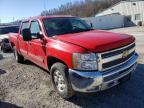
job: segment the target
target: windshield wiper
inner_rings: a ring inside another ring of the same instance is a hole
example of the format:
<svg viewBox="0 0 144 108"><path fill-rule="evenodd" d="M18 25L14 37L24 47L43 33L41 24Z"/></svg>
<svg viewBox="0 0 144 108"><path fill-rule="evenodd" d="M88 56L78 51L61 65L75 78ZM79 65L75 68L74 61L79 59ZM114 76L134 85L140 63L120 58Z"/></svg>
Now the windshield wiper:
<svg viewBox="0 0 144 108"><path fill-rule="evenodd" d="M95 29L84 29L86 30L82 30L85 31L90 31Z"/></svg>

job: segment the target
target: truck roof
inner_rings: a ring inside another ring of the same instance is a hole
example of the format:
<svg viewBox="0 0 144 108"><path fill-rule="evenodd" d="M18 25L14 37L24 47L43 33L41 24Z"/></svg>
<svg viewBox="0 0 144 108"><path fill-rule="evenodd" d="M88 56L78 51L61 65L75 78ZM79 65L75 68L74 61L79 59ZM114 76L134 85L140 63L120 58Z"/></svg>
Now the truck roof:
<svg viewBox="0 0 144 108"><path fill-rule="evenodd" d="M66 17L64 18L69 17L67 18L71 17L75 17L76 16L66 15L50 15L46 16L40 16L30 17L29 19L25 19L21 21L27 21L36 19L40 19L51 18L55 18Z"/></svg>

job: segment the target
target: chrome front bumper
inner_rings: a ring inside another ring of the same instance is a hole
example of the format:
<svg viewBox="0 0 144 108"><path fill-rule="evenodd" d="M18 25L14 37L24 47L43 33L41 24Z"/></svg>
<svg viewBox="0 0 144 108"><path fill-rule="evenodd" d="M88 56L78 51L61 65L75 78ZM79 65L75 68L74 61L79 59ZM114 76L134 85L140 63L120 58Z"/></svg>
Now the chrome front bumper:
<svg viewBox="0 0 144 108"><path fill-rule="evenodd" d="M129 75L135 71L137 65L137 61L138 57L139 57L137 53L135 53L131 59L125 63L121 65L106 71L98 71L86 72L80 71L69 69L69 74L72 86L74 91L83 92L95 92L107 89L112 87L120 83L120 80L128 75Z"/></svg>

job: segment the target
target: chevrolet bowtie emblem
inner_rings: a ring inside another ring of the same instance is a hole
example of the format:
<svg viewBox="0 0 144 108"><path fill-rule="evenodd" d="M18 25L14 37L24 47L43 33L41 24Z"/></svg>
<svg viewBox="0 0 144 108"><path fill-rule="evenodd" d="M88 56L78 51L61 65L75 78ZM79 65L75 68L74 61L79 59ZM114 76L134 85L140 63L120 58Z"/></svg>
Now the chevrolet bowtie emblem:
<svg viewBox="0 0 144 108"><path fill-rule="evenodd" d="M126 58L129 54L129 51L124 51L122 55L122 58Z"/></svg>

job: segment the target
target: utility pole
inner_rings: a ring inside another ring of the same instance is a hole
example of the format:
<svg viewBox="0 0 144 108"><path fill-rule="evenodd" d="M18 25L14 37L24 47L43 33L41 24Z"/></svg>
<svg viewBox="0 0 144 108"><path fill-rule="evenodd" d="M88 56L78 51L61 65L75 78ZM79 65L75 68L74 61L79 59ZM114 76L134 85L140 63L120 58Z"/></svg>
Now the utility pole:
<svg viewBox="0 0 144 108"><path fill-rule="evenodd" d="M15 19L13 16L13 23Z"/></svg>
<svg viewBox="0 0 144 108"><path fill-rule="evenodd" d="M46 16L46 14L47 8L46 10L47 7L46 6L47 0L43 0L44 2L43 1L44 5L43 3L44 7L44 16Z"/></svg>
<svg viewBox="0 0 144 108"><path fill-rule="evenodd" d="M44 11L46 11L46 0L44 0Z"/></svg>

